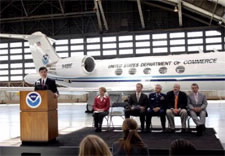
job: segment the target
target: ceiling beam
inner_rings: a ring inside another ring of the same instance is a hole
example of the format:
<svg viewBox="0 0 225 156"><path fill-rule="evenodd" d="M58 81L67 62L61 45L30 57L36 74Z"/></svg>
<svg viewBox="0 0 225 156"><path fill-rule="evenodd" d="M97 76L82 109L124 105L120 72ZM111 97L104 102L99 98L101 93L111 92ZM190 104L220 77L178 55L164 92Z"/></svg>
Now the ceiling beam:
<svg viewBox="0 0 225 156"><path fill-rule="evenodd" d="M39 21L43 20L56 19L68 17L79 17L85 15L90 15L96 13L93 11L87 11L83 12L74 12L62 14L61 13L59 14L52 14L42 15L21 17L4 18L0 18L0 23L12 23L26 21L32 21L39 20Z"/></svg>
<svg viewBox="0 0 225 156"><path fill-rule="evenodd" d="M182 12L182 2L181 4L182 0L178 0L178 12L179 22L179 26L183 26Z"/></svg>
<svg viewBox="0 0 225 156"><path fill-rule="evenodd" d="M21 0L21 2L25 15L28 16L28 14L24 4L23 0Z"/></svg>
<svg viewBox="0 0 225 156"><path fill-rule="evenodd" d="M141 5L141 1L139 0L137 0L137 4L140 18L141 23L143 30L145 28L145 24L143 14Z"/></svg>
<svg viewBox="0 0 225 156"><path fill-rule="evenodd" d="M65 13L62 5L62 1L61 0L57 0L59 1L60 8L63 15Z"/></svg>
<svg viewBox="0 0 225 156"><path fill-rule="evenodd" d="M100 11L102 16L103 22L106 30L108 30L108 24L106 20L103 8L101 0L96 0L99 6Z"/></svg>
<svg viewBox="0 0 225 156"><path fill-rule="evenodd" d="M216 9L218 4L218 0L217 1L214 6L214 7L211 18L210 19L209 25L211 25L215 14Z"/></svg>
<svg viewBox="0 0 225 156"><path fill-rule="evenodd" d="M96 13L98 24L99 30L102 31L103 30L102 25L100 14L98 5L96 0L94 0L94 6L95 8L94 9Z"/></svg>

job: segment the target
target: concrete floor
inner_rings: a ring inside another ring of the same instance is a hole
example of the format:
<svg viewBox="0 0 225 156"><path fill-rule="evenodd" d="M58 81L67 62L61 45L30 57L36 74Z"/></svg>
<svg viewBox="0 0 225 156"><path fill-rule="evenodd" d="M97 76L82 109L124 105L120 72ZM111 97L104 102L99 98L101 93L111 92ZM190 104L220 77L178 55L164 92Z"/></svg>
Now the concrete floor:
<svg viewBox="0 0 225 156"><path fill-rule="evenodd" d="M92 126L93 121L92 118L92 114L88 114L84 113L86 109L86 103L60 103L58 106L58 112L59 120L58 118L59 128L59 134L66 134L81 128L89 126ZM0 142L11 139L16 138L17 142L19 140L20 132L20 115L19 117L20 110L18 104L9 104L5 105L0 105ZM217 131L217 136L221 141L225 149L225 101L209 101L208 100L209 104L207 109L209 116L206 121L206 127L212 127ZM114 125L121 126L123 119L119 117L114 117L113 119ZM160 122L159 118L155 117L152 122L153 126L157 127L160 126ZM179 118L176 118L175 121L178 128L181 124ZM193 121L191 119L191 126L194 127ZM106 120L104 120L104 125L106 125ZM135 118L136 119L139 123L139 118ZM4 145L1 142L0 145Z"/></svg>

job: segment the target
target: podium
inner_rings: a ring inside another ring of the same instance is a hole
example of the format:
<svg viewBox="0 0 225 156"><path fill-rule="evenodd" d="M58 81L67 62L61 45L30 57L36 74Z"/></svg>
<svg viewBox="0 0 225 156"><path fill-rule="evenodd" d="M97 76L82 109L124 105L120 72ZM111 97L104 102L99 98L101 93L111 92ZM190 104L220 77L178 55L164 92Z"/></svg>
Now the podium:
<svg viewBox="0 0 225 156"><path fill-rule="evenodd" d="M54 97L54 93L48 90L45 90L41 91L21 91L20 94L20 107L21 113L20 111L21 131L21 141L24 142L47 142L55 139L58 135L58 123L57 102L57 98Z"/></svg>

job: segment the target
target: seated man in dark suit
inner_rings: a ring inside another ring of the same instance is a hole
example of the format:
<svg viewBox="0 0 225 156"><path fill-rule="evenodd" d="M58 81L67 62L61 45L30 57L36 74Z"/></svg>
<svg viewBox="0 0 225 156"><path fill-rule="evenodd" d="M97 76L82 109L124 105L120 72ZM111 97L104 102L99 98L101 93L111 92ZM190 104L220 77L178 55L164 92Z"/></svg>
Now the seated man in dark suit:
<svg viewBox="0 0 225 156"><path fill-rule="evenodd" d="M147 107L146 118L146 131L149 132L150 132L150 128L152 116L160 116L161 124L164 132L165 130L166 116L165 118L167 106L166 103L166 95L162 93L161 92L162 88L161 85L157 84L155 87L155 93L151 93L149 96L149 103Z"/></svg>
<svg viewBox="0 0 225 156"><path fill-rule="evenodd" d="M172 132L175 132L174 116L177 115L181 117L182 128L182 132L185 132L186 130L186 121L188 116L186 108L187 106L187 96L185 92L180 91L180 86L179 84L175 84L173 90L167 93L167 102L168 108L166 112L170 127Z"/></svg>
<svg viewBox="0 0 225 156"><path fill-rule="evenodd" d="M51 90L54 94L55 92L55 97L58 97L59 93L58 95L58 92L55 80L48 78L47 75L48 71L46 67L40 67L39 69L39 73L41 77L40 79L35 82L35 91L38 90Z"/></svg>
<svg viewBox="0 0 225 156"><path fill-rule="evenodd" d="M136 93L131 95L130 96L128 101L129 105L125 110L125 118L130 118L130 115L136 116L140 116L141 127L142 133L144 130L145 116L145 112L148 101L147 94L146 96L143 92L142 94L143 85L141 83L137 83L136 86Z"/></svg>

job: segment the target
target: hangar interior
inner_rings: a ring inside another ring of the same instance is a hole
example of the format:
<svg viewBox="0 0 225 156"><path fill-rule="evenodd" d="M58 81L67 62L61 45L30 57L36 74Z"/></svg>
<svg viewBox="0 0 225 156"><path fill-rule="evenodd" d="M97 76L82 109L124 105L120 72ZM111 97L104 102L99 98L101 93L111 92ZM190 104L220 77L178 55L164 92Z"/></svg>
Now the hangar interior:
<svg viewBox="0 0 225 156"><path fill-rule="evenodd" d="M33 1L27 0L0 0L0 32L11 34L30 34L39 31L56 40L53 45L58 55L62 58L87 55L92 56L97 60L105 59L150 56L175 55L201 53L218 52L225 52L225 0L70 0L37 0ZM28 42L14 39L6 39L0 38L0 87L28 87L32 85L26 83L23 79L27 74L36 72ZM71 104L62 104L58 109L65 111L59 114L60 119L59 126L62 134L66 134L83 126L92 125L92 116L83 114L84 109L84 105L78 103L79 109ZM11 113L1 117L7 121L0 123L5 126L4 130L5 136L0 136L0 141L18 136L18 105L7 107L9 105L2 105L1 113L8 111ZM211 119L208 119L207 125L214 126L218 136L221 140L224 148L225 146L224 127L224 113L220 110L224 110L224 101L221 102L213 101L209 112L213 114ZM18 95L0 90L0 95L4 96L4 100L0 99L0 103L6 103L6 101L18 101ZM64 96L74 102L87 102L87 96ZM17 143L18 138L11 142L11 144ZM82 115L78 114L82 111Z"/></svg>

